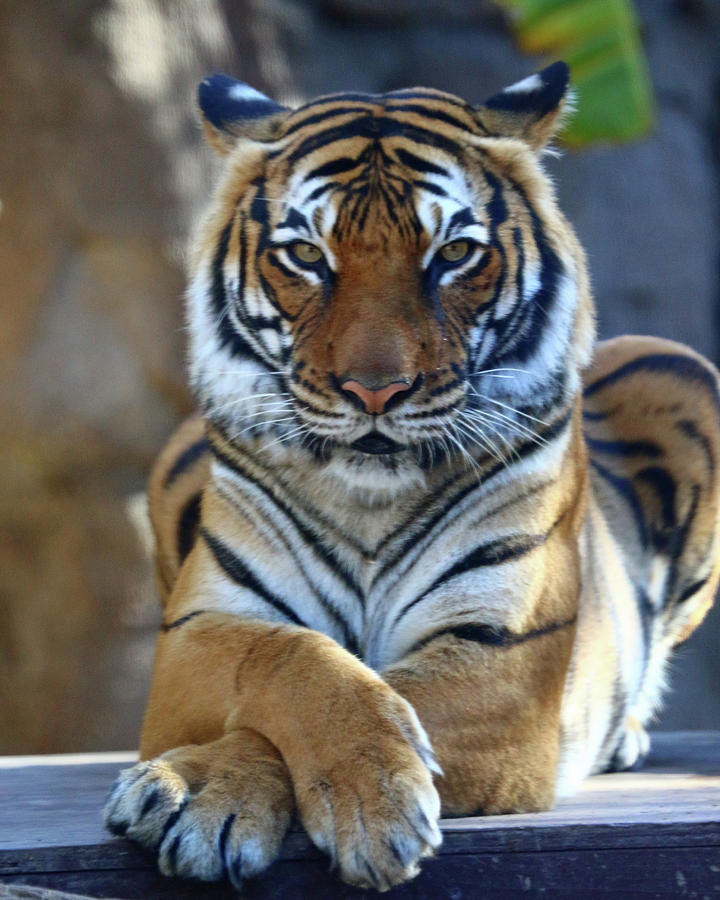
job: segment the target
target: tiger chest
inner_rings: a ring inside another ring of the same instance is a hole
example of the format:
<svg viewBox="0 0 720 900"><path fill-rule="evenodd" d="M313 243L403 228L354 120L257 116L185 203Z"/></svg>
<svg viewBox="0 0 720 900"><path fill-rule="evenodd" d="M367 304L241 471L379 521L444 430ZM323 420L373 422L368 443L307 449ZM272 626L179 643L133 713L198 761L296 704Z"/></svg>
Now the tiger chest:
<svg viewBox="0 0 720 900"><path fill-rule="evenodd" d="M210 505L203 532L204 557L213 574L205 572L202 593L207 598L207 584L213 583L212 606L230 613L297 624L326 633L378 670L399 659L440 628L480 622L492 629L513 628L537 589L536 562L528 559L542 549L536 537L509 532L502 521L487 521L488 509L475 491L462 501L436 501L421 515L409 515L403 503L375 509L347 503L310 508L251 480L226 473L215 479L218 503Z"/></svg>

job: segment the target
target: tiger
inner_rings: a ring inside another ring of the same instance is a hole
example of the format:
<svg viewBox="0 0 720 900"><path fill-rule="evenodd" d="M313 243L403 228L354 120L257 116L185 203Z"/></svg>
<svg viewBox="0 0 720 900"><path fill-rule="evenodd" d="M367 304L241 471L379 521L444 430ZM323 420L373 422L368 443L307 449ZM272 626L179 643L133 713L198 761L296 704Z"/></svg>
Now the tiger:
<svg viewBox="0 0 720 900"><path fill-rule="evenodd" d="M270 866L295 818L348 884L382 891L413 877L440 846L439 817L546 811L590 774L634 767L649 750L646 726L661 704L670 652L697 627L712 602L718 582L719 381L714 366L691 349L666 339L630 335L599 343L585 253L559 206L543 161L572 101L568 66L559 61L475 105L430 88L329 95L290 109L228 75L212 75L198 89L204 129L223 169L190 247L187 304L190 379L199 410L170 440L152 471L148 492L163 612L137 764L121 773L105 804L106 827L156 852L162 874L242 883Z"/></svg>

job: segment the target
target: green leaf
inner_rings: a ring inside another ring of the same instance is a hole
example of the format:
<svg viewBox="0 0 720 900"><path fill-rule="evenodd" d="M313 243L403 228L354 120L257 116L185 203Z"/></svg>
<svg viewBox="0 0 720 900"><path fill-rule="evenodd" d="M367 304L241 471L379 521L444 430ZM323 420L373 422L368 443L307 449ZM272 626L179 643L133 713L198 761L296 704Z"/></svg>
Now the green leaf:
<svg viewBox="0 0 720 900"><path fill-rule="evenodd" d="M564 142L575 147L598 141L624 141L644 136L653 125L653 100L647 65L638 32L637 21L630 0L497 0L509 12L511 24L521 47L527 53L548 55L548 62L563 58L570 66L573 86L577 97L577 109L562 135Z"/></svg>

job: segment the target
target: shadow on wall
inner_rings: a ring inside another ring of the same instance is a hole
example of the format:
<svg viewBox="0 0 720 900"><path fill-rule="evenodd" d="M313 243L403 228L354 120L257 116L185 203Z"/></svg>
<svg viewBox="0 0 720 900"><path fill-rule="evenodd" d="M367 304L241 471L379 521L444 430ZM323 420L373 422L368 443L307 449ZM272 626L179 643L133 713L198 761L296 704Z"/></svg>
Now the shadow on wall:
<svg viewBox="0 0 720 900"><path fill-rule="evenodd" d="M5 626L0 634L0 753L128 748L136 744L159 613L149 571L125 512L127 499L142 488L152 459L170 430L190 410L183 371L181 250L189 224L201 209L212 179L194 109L195 84L209 71L225 69L284 101L351 88L378 92L423 82L476 100L540 67L517 52L494 6L463 0L381 3L374 0L225 0L84 0L71 4L50 0L32 4L9 0L0 15L0 55L7 140L1 147L0 294L4 326L0 335L0 424L6 475L0 482L0 565ZM638 4L658 102L658 130L642 144L592 149L549 164L558 178L561 202L589 252L604 337L625 331L654 333L685 341L717 361L718 219L717 97L720 12L712 0L683 3L642 0ZM661 724L666 727L720 727L720 614L717 610L675 663L674 690Z"/></svg>

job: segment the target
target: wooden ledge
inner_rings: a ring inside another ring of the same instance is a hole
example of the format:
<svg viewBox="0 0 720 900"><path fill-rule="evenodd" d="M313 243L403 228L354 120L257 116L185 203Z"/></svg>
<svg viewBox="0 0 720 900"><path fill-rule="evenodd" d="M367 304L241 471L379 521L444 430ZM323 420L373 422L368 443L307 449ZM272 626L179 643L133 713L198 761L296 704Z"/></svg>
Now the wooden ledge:
<svg viewBox="0 0 720 900"><path fill-rule="evenodd" d="M419 878L386 894L390 898L473 900L480 898L557 897L608 898L657 897L720 898L720 732L655 733L650 759L642 771L589 778L577 796L559 802L555 809L543 814L443 820L444 841L437 858L425 862ZM134 754L98 754L67 757L0 757L0 897L44 896L10 887L19 884L118 900L134 898L234 898L238 895L229 887L162 878L156 871L154 859L129 841L109 836L102 827L100 813L105 795L118 770L132 763ZM343 886L328 869L328 863L301 831L293 831L287 838L280 858L265 875L248 884L242 896L271 900L369 897L369 893Z"/></svg>

